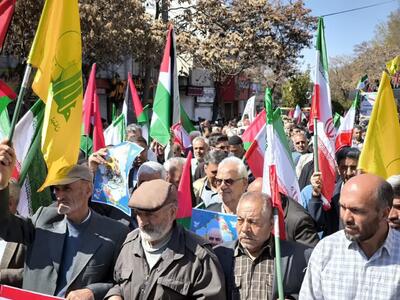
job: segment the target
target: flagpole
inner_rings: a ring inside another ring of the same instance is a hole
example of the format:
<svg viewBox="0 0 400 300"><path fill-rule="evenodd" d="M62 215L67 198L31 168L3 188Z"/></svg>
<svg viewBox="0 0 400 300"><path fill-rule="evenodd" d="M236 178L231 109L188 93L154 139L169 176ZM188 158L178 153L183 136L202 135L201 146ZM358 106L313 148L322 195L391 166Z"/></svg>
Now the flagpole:
<svg viewBox="0 0 400 300"><path fill-rule="evenodd" d="M24 75L20 90L16 104L12 120L10 127L10 131L8 139L9 139L9 143L11 143L14 133L16 125L17 122L19 118L20 112L23 102L24 97L26 92L32 68L32 64L27 64Z"/></svg>
<svg viewBox="0 0 400 300"><path fill-rule="evenodd" d="M313 144L313 150L314 168L314 172L319 172L319 168L318 153L318 142L317 125L317 118L314 118L314 122L313 120L314 125L314 129Z"/></svg>
<svg viewBox="0 0 400 300"><path fill-rule="evenodd" d="M279 300L284 300L283 279L282 275L281 262L281 256L280 241L279 220L279 216L278 209L274 208L273 212L274 222L274 231L275 253L275 263L277 280L278 290L278 294Z"/></svg>

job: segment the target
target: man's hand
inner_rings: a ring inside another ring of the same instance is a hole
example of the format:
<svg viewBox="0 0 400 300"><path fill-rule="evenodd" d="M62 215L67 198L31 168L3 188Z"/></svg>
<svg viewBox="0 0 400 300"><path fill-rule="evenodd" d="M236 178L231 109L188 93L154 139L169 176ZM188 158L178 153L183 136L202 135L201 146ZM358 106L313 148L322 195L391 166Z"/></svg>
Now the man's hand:
<svg viewBox="0 0 400 300"><path fill-rule="evenodd" d="M0 190L6 188L11 177L12 172L15 165L16 159L15 152L13 148L8 145L9 141L7 140L3 140L0 144Z"/></svg>
<svg viewBox="0 0 400 300"><path fill-rule="evenodd" d="M72 291L67 295L66 300L94 300L95 298L93 293L90 289L84 288L86 289L81 289Z"/></svg>
<svg viewBox="0 0 400 300"><path fill-rule="evenodd" d="M103 148L93 153L89 156L88 163L90 170L94 173L97 171L98 165L102 164L106 164L107 162L105 158L107 154L107 149L105 148Z"/></svg>
<svg viewBox="0 0 400 300"><path fill-rule="evenodd" d="M320 172L314 172L310 179L311 184L313 189L312 194L314 197L318 197L321 195L322 185L322 173Z"/></svg>

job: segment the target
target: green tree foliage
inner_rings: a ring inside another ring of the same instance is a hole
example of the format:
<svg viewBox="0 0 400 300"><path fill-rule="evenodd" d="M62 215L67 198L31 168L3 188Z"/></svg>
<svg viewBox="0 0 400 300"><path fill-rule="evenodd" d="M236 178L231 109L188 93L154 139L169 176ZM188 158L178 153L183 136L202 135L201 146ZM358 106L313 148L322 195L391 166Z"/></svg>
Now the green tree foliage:
<svg viewBox="0 0 400 300"><path fill-rule="evenodd" d="M294 107L297 105L301 107L308 106L312 89L312 84L309 71L304 72L296 74L291 77L282 85L282 90L283 106Z"/></svg>

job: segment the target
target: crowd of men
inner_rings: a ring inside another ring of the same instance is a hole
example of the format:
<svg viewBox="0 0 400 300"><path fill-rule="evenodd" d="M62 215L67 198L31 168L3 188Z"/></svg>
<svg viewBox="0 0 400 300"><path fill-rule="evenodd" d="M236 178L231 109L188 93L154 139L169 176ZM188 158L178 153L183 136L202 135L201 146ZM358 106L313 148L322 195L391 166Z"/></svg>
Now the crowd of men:
<svg viewBox="0 0 400 300"><path fill-rule="evenodd" d="M155 142L148 144L139 126L133 124L127 127L127 139L145 149L136 157L129 174L129 182L131 217L114 208L90 201L93 191L93 175L100 164L105 164L106 149L101 149L64 172L65 176L52 186L54 201L49 207L41 207L29 218L20 217L15 209L19 198L19 187L11 178L16 159L13 147L6 141L0 142L0 283L68 299L244 299L275 299L279 296L276 272L276 254L273 236L273 212L271 196L262 192L263 179L254 177L244 158L245 150L240 135L248 124L246 119L241 122L231 121L225 126L212 125L207 121L200 124L200 131L191 133L192 146L190 150L172 142L168 149ZM363 127L355 127L353 146L340 149L336 154L337 166L337 179L330 209L326 209L321 198L321 190L324 183L320 172L314 172L311 139L306 127L295 125L292 119L284 117L285 128L301 190L301 201L296 201L281 193L286 238L280 245L284 299L400 299L400 174L386 180L371 174L357 174L357 165L365 131ZM220 232L211 230L202 238L184 228L176 222L178 203L177 191L188 151L192 151L193 207L237 216L237 240L224 243Z"/></svg>

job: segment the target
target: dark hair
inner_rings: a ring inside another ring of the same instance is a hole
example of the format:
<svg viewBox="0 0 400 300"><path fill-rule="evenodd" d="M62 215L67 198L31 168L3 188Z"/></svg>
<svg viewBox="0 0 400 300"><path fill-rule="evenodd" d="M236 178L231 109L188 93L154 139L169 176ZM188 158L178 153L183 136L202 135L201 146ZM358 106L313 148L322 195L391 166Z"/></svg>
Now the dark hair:
<svg viewBox="0 0 400 300"><path fill-rule="evenodd" d="M222 135L219 133L217 134L210 134L209 138L208 136L209 146L211 147L215 147L217 143L217 139Z"/></svg>
<svg viewBox="0 0 400 300"><path fill-rule="evenodd" d="M378 187L376 191L376 197L378 208L383 209L387 208L388 207L392 207L394 195L394 192L392 187L387 181L383 181Z"/></svg>
<svg viewBox="0 0 400 300"><path fill-rule="evenodd" d="M348 158L353 159L358 161L360 154L360 150L356 149L358 148L348 147L342 147L336 154L336 160L338 164L344 159Z"/></svg>
<svg viewBox="0 0 400 300"><path fill-rule="evenodd" d="M212 164L216 164L218 165L222 160L228 156L228 155L226 152L222 151L211 151L205 155L204 160L205 164L207 165L211 163Z"/></svg>
<svg viewBox="0 0 400 300"><path fill-rule="evenodd" d="M147 148L147 144L148 146L146 139L144 137L140 136L136 137L131 137L127 140L134 143L138 143L145 144Z"/></svg>
<svg viewBox="0 0 400 300"><path fill-rule="evenodd" d="M356 125L355 124L354 129L357 129L361 131L362 133L364 130L364 128L360 125Z"/></svg>
<svg viewBox="0 0 400 300"><path fill-rule="evenodd" d="M222 142L226 142L226 141L228 142L229 140L227 136L226 135L222 135L218 137L217 136L216 143L217 144L218 144Z"/></svg>

